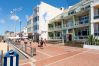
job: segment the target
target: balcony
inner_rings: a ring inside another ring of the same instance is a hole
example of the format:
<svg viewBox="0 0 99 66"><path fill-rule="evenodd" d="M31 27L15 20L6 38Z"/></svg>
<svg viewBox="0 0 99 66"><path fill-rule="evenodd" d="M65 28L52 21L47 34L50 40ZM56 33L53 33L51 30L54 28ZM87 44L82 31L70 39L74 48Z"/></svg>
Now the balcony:
<svg viewBox="0 0 99 66"><path fill-rule="evenodd" d="M74 26L76 28L82 27L89 26L89 20L83 20L82 22L78 21L77 20Z"/></svg>
<svg viewBox="0 0 99 66"><path fill-rule="evenodd" d="M49 27L48 30L50 31L54 29L53 27Z"/></svg>
<svg viewBox="0 0 99 66"><path fill-rule="evenodd" d="M55 30L59 30L62 29L62 26L55 26Z"/></svg>
<svg viewBox="0 0 99 66"><path fill-rule="evenodd" d="M80 40L78 41L82 40L80 41L88 39L88 36L75 36L74 39L76 40Z"/></svg>
<svg viewBox="0 0 99 66"><path fill-rule="evenodd" d="M97 16L94 16L94 19L99 19L99 15L95 15Z"/></svg>
<svg viewBox="0 0 99 66"><path fill-rule="evenodd" d="M38 25L38 21L37 21L32 24L34 25Z"/></svg>
<svg viewBox="0 0 99 66"><path fill-rule="evenodd" d="M59 37L55 36L56 37L48 37L49 40L61 40L62 38L63 37Z"/></svg>
<svg viewBox="0 0 99 66"><path fill-rule="evenodd" d="M68 26L65 24L63 24L63 28L66 28Z"/></svg>

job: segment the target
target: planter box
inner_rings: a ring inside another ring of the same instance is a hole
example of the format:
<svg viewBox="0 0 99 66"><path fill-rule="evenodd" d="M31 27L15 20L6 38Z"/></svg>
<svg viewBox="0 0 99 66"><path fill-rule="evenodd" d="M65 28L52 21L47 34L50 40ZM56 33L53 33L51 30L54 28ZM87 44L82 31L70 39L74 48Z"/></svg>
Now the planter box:
<svg viewBox="0 0 99 66"><path fill-rule="evenodd" d="M83 48L94 49L95 49L99 50L99 46L93 45L85 45L84 43Z"/></svg>

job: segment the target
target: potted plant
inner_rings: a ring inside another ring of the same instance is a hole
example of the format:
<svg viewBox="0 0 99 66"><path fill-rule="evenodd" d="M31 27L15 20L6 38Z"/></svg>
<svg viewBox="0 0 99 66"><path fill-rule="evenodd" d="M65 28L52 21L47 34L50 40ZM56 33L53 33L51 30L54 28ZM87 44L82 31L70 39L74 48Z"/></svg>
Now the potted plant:
<svg viewBox="0 0 99 66"><path fill-rule="evenodd" d="M83 48L95 49L99 49L99 39L98 39L92 35L91 34L88 38L88 39L83 46Z"/></svg>

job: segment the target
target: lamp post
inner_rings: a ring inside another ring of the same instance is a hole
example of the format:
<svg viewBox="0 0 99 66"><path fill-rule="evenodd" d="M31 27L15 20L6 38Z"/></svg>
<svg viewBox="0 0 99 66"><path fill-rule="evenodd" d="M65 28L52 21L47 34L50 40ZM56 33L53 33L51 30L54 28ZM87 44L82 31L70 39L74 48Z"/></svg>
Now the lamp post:
<svg viewBox="0 0 99 66"><path fill-rule="evenodd" d="M20 20L18 16L16 16L16 12L18 12L21 11L22 9L19 8L16 8L11 11L10 13L11 13L11 19L15 21L14 30L15 30L15 37L16 37L16 22ZM20 25L21 25L21 21L20 21ZM21 28L20 28L20 31L21 31ZM20 27L21 27L21 26Z"/></svg>
<svg viewBox="0 0 99 66"><path fill-rule="evenodd" d="M21 24L22 24L21 20L19 20L20 24L20 39L22 37L21 28Z"/></svg>

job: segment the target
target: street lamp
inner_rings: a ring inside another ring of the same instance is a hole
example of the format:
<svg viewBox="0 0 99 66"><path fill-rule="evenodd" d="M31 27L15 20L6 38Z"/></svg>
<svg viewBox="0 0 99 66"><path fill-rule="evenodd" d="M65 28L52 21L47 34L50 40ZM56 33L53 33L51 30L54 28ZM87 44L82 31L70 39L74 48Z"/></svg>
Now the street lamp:
<svg viewBox="0 0 99 66"><path fill-rule="evenodd" d="M16 22L19 21L20 21L20 26L21 24L21 22L18 16L16 16L16 12L18 12L22 10L21 8L17 8L13 9L10 13L11 13L11 19L15 21L16 21L14 26L15 28L14 27L15 33L15 38L16 36ZM20 32L21 30L21 25L20 27Z"/></svg>
<svg viewBox="0 0 99 66"><path fill-rule="evenodd" d="M21 27L22 23L21 20L19 20L20 24L20 39L22 36Z"/></svg>

